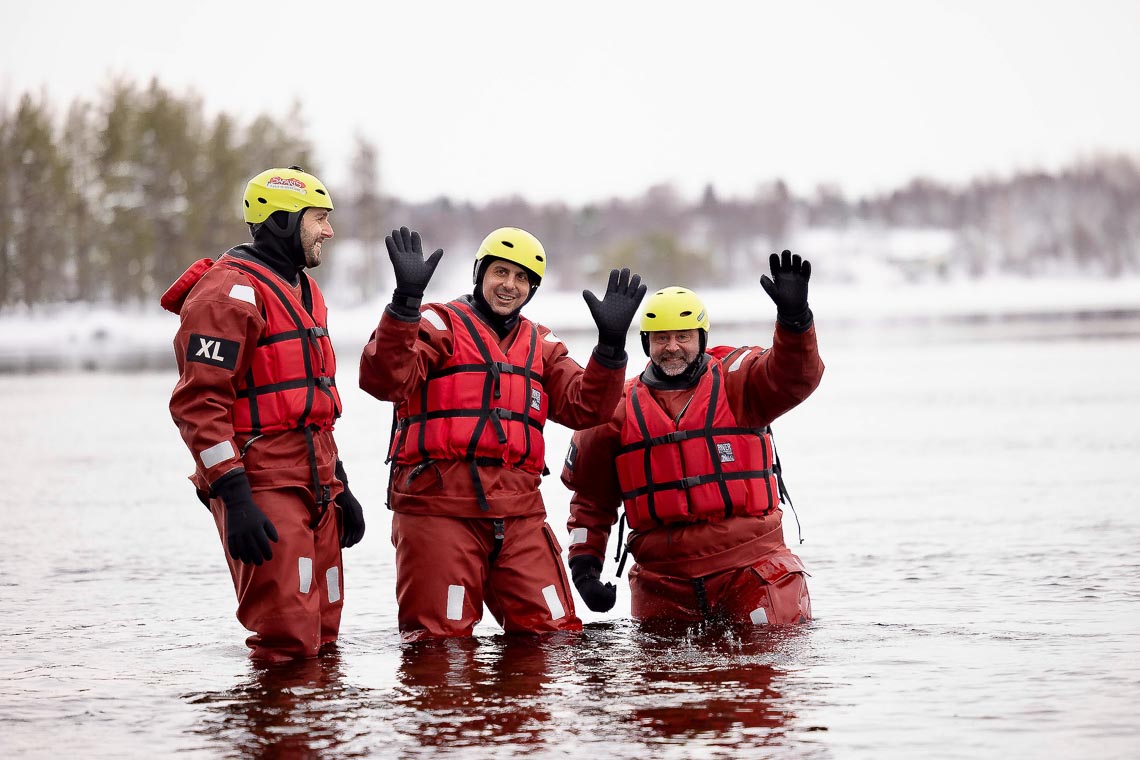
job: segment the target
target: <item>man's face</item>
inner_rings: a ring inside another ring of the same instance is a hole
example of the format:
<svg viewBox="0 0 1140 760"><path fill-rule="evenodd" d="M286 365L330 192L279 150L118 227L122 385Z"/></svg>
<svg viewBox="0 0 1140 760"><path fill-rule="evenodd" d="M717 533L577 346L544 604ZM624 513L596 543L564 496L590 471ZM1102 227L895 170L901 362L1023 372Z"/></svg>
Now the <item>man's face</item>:
<svg viewBox="0 0 1140 760"><path fill-rule="evenodd" d="M304 255L306 268L314 268L320 265L322 244L326 240L333 237L334 233L329 218L329 213L327 209L313 207L305 210L300 221L300 241Z"/></svg>
<svg viewBox="0 0 1140 760"><path fill-rule="evenodd" d="M648 333L650 359L668 376L679 376L697 357L699 349L699 332L696 328L687 330L657 331Z"/></svg>
<svg viewBox="0 0 1140 760"><path fill-rule="evenodd" d="M502 260L495 260L487 268L482 280L482 295L491 308L497 315L506 316L519 309L529 296L531 288L527 270L513 263Z"/></svg>

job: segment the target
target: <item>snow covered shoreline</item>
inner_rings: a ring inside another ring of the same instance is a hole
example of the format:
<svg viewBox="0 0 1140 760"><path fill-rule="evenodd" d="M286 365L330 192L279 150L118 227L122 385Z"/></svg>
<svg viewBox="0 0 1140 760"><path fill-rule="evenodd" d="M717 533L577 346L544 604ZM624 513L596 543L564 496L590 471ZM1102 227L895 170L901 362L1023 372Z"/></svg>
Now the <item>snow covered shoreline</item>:
<svg viewBox="0 0 1140 760"><path fill-rule="evenodd" d="M819 327L843 334L900 330L910 332L933 329L939 335L964 327L1024 325L1050 326L1045 337L1057 335L1057 325L1081 325L1079 330L1062 329L1059 334L1136 333L1140 328L1140 278L1109 280L1058 278L1028 280L991 278L979 281L961 281L892 286L813 283L811 302ZM0 315L0 372L160 369L173 366L171 343L178 319L156 306L120 310L105 306L68 304ZM750 289L701 289L715 331L771 324L775 310L758 286ZM551 291L542 293L526 308L526 315L568 337L589 334L594 328L579 292ZM330 328L340 356L348 357L358 353L380 317L385 299L362 305L330 305Z"/></svg>

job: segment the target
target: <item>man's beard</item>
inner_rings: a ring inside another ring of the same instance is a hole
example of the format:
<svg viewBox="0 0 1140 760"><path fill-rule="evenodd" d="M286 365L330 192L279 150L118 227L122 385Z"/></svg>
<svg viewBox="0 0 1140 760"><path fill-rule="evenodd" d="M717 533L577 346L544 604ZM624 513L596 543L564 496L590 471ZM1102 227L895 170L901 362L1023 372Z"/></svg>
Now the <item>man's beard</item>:
<svg viewBox="0 0 1140 760"><path fill-rule="evenodd" d="M663 373L670 377L675 377L681 375L688 367L692 361L684 353L680 353L659 359L657 363Z"/></svg>

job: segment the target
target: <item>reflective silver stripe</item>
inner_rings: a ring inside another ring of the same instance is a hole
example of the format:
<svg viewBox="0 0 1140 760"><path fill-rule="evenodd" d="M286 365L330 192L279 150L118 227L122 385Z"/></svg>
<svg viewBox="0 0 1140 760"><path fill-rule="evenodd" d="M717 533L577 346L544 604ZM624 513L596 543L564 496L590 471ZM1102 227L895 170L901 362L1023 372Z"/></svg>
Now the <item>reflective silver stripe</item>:
<svg viewBox="0 0 1140 760"><path fill-rule="evenodd" d="M741 365L743 361L752 351L750 348L739 355L728 369L729 372L737 370Z"/></svg>
<svg viewBox="0 0 1140 760"><path fill-rule="evenodd" d="M256 305L254 289L250 286L246 285L234 284L229 293L230 297Z"/></svg>
<svg viewBox="0 0 1140 760"><path fill-rule="evenodd" d="M299 590L301 594L308 594L311 588L312 578L312 570L313 560L308 557L298 557Z"/></svg>
<svg viewBox="0 0 1140 760"><path fill-rule="evenodd" d="M237 456L237 453L231 441L227 440L212 446L204 450L199 452L198 456L204 468L208 470L220 463Z"/></svg>
<svg viewBox="0 0 1140 760"><path fill-rule="evenodd" d="M341 595L339 579L339 569L336 565L326 570L326 583L329 603L335 603L341 599Z"/></svg>
<svg viewBox="0 0 1140 760"><path fill-rule="evenodd" d="M554 585L549 585L542 589L542 593L549 609L553 620L558 620L566 616L565 610L558 596Z"/></svg>
<svg viewBox="0 0 1140 760"><path fill-rule="evenodd" d="M463 586L457 585L448 585L447 598L446 617L450 620L460 620L462 616L463 603L465 594L465 590Z"/></svg>
<svg viewBox="0 0 1140 760"><path fill-rule="evenodd" d="M586 543L587 539L588 533L586 528L574 528L570 534L570 545Z"/></svg>
<svg viewBox="0 0 1140 760"><path fill-rule="evenodd" d="M426 320L434 327L438 330L443 331L447 331L447 326L444 322L441 316L432 309L428 308L421 313L421 317Z"/></svg>

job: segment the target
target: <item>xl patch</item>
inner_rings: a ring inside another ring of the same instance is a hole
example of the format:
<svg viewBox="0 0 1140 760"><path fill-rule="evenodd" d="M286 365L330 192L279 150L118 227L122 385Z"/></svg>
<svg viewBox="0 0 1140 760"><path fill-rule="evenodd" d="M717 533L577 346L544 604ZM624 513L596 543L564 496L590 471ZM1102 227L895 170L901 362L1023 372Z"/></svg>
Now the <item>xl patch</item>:
<svg viewBox="0 0 1140 760"><path fill-rule="evenodd" d="M225 339L197 334L191 334L187 350L186 360L220 367L231 370L235 369L240 349L240 343Z"/></svg>

